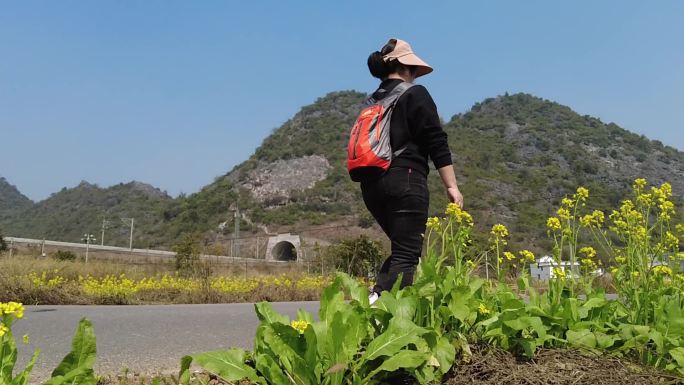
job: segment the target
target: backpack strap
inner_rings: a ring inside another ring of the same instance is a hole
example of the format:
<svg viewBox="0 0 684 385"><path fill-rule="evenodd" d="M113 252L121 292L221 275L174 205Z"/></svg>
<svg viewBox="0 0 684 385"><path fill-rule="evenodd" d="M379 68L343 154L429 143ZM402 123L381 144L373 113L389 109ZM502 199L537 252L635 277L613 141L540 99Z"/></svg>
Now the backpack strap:
<svg viewBox="0 0 684 385"><path fill-rule="evenodd" d="M397 102L404 93L409 89L415 85L415 84L407 82L402 82L393 88L391 92L385 98L393 97L394 99L391 104L388 108L393 109ZM393 157L397 157L407 149L411 141L409 141L401 148L393 152Z"/></svg>

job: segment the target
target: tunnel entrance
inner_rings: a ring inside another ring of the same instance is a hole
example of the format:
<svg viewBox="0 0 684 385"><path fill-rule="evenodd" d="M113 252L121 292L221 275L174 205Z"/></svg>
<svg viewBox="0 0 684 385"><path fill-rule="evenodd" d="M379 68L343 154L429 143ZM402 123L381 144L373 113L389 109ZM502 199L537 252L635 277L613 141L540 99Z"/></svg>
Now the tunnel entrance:
<svg viewBox="0 0 684 385"><path fill-rule="evenodd" d="M286 241L282 241L275 244L271 252L271 256L273 260L284 261L297 261L297 251L295 246L293 243Z"/></svg>

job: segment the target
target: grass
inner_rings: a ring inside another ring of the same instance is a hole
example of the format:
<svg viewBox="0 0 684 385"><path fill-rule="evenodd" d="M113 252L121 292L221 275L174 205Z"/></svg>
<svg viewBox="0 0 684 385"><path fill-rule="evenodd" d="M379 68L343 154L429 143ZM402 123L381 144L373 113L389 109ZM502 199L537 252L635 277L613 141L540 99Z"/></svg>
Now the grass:
<svg viewBox="0 0 684 385"><path fill-rule="evenodd" d="M156 263L134 264L92 259L87 264L81 261L61 261L46 257L36 257L28 255L16 255L10 258L6 255L0 258L0 301L15 301L30 305L47 304L51 305L68 304L161 304L184 303L217 303L314 300L318 299L321 286L327 282L327 278L308 275L298 264L283 264L278 266L237 264L233 265L202 263L192 273L178 274L171 263Z"/></svg>

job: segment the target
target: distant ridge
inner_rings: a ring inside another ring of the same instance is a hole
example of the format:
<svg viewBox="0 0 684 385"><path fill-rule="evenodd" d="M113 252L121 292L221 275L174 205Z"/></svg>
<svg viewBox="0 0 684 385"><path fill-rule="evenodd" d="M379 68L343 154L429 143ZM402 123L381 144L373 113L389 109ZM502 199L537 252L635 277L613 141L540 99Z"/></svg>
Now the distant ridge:
<svg viewBox="0 0 684 385"><path fill-rule="evenodd" d="M135 217L140 237L138 246L169 246L183 233L198 231L217 239L230 236L235 211L239 209L244 234L257 233L263 228L287 231L332 223L365 227L374 223L363 206L358 186L349 180L345 165L347 134L366 94L353 91L331 92L303 108L264 140L251 157L194 194L173 199L154 187L138 182L117 185L104 189L86 182L72 189L65 189L38 204L14 199L23 206L0 207L0 223L9 235L41 238L47 234L54 239L73 240L85 232L100 229L102 218ZM676 194L684 195L684 153L673 148L592 117L579 115L566 106L527 94L520 93L489 98L474 105L470 111L453 116L443 127L449 136L456 170L468 208L483 231L494 223L507 223L514 235L513 243L545 247L544 223L547 216L562 197L581 185L589 187L592 195L590 204L604 209L614 207L625 197L634 178L643 177L654 183L670 182ZM437 173L433 171L429 179L431 194L431 214L440 214L447 203ZM111 234L124 243L125 232Z"/></svg>

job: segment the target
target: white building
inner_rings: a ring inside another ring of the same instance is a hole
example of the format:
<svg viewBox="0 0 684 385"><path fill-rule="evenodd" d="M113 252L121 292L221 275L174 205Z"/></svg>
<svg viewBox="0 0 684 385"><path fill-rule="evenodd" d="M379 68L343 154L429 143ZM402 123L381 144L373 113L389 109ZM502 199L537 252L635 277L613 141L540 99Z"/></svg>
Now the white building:
<svg viewBox="0 0 684 385"><path fill-rule="evenodd" d="M548 280L555 277L553 270L554 267L559 267L562 271L566 273L566 276L579 272L579 263L575 261L574 268L571 268L571 262L567 261L561 261L559 265L558 265L551 256L544 256L537 259L536 263L530 263L530 276L535 279L542 280Z"/></svg>

